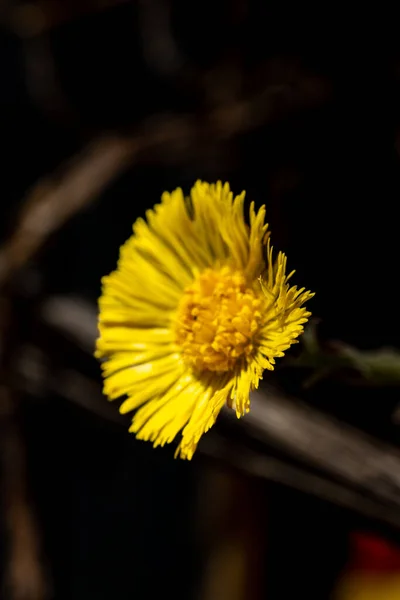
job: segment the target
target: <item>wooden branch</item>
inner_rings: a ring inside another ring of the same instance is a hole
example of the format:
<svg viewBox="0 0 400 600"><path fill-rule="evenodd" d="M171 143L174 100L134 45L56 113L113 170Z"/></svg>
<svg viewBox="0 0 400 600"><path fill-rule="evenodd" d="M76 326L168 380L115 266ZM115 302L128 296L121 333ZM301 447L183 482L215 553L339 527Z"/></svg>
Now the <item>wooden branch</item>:
<svg viewBox="0 0 400 600"><path fill-rule="evenodd" d="M371 497L346 483L331 480L322 469L320 474L316 474L308 469L307 465L294 465L289 460L279 459L269 455L267 448L264 453L250 449L246 446L236 443L232 443L232 439L220 435L218 426L202 439L199 451L206 457L252 476L271 482L280 484L344 509L349 510L355 514L364 517L371 522L381 524L391 533L400 539L400 506L389 506L384 502Z"/></svg>
<svg viewBox="0 0 400 600"><path fill-rule="evenodd" d="M26 459L25 448L16 415L18 398L10 385L10 379L15 348L18 344L18 324L16 324L13 307L8 290L4 289L0 297L0 463L2 504L7 543L5 552L6 562L4 573L4 583L9 598L13 600L44 600L49 592L47 575L44 568L40 537L33 508L29 500L26 470Z"/></svg>
<svg viewBox="0 0 400 600"><path fill-rule="evenodd" d="M226 408L221 417L221 427L217 425L204 437L199 446L199 452L251 475L283 484L353 511L387 527L400 535L400 453L396 447L380 441L297 400L288 397L278 390L268 386L253 393L250 413L238 421L233 412ZM81 348L91 352L97 332L95 322L96 307L79 299L58 297L45 300L39 316L45 325ZM126 425L126 417L118 414L117 406L109 403L101 394L100 386L63 365L51 365L53 391L56 381L61 381L56 393L67 395L70 400L96 413ZM33 364L27 371L25 355L22 351L20 355L19 375L25 372L25 387L29 390L30 373L39 373ZM66 385L68 377L77 384Z"/></svg>
<svg viewBox="0 0 400 600"><path fill-rule="evenodd" d="M97 327L97 312L96 307L93 303L89 302L78 296L70 295L72 296L51 296L46 298L41 305L39 309L41 319L43 323L69 340L82 350L91 354L94 352L95 340L98 332Z"/></svg>
<svg viewBox="0 0 400 600"><path fill-rule="evenodd" d="M84 409L106 420L129 427L130 420L129 416L121 415L116 404L112 404L103 396L100 382L91 379L73 368L57 363L42 349L32 345L23 345L15 365L14 386L21 392L35 396L45 396L53 394L70 401Z"/></svg>
<svg viewBox="0 0 400 600"><path fill-rule="evenodd" d="M8 388L0 385L0 416L1 454L0 458L2 477L2 496L7 537L7 543L5 578L4 584L7 590L7 597L13 600L43 600L49 596L49 580L43 562L41 543L41 537L38 530L36 519L29 497L27 486L26 461L25 449L15 414L16 403Z"/></svg>
<svg viewBox="0 0 400 600"><path fill-rule="evenodd" d="M312 408L289 398L275 389L266 387L261 391L254 392L252 396L252 410L243 420L242 426L246 434L253 439L258 439L301 460L314 468L321 469L329 476L359 489L384 502L400 508L400 453L397 448L369 436Z"/></svg>
<svg viewBox="0 0 400 600"><path fill-rule="evenodd" d="M96 198L105 186L125 169L132 158L135 146L132 140L116 137L111 137L96 140L62 169L61 173L39 182L28 196L23 205L13 234L0 251L0 286L5 284L13 273L28 261L41 247L49 237L77 212Z"/></svg>

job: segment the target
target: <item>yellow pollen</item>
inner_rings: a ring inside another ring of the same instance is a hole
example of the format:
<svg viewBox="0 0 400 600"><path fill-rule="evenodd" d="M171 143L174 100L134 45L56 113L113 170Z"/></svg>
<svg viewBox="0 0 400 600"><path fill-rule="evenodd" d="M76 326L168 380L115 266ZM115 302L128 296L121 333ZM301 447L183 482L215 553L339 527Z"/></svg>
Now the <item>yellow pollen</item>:
<svg viewBox="0 0 400 600"><path fill-rule="evenodd" d="M178 308L175 327L176 339L185 361L192 367L201 371L227 372L233 369L237 362L251 357L257 344L257 336L262 320L262 309L266 299L262 295L258 296L253 288L249 287L245 275L228 267L217 269L205 269L191 285L186 288Z"/></svg>

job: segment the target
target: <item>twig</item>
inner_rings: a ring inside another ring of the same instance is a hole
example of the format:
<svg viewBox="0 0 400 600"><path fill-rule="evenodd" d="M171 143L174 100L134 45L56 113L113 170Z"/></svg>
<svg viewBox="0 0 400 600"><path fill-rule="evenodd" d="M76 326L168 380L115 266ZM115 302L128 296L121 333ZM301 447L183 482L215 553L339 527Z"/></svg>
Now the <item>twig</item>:
<svg viewBox="0 0 400 600"><path fill-rule="evenodd" d="M49 592L48 578L42 561L40 536L36 524L36 519L28 497L25 459L25 450L15 415L16 400L14 394L11 398L9 390L3 385L0 390L1 454L2 478L2 494L4 503L5 519L8 534L7 563L4 585L13 600L43 600Z"/></svg>
<svg viewBox="0 0 400 600"><path fill-rule="evenodd" d="M11 299L8 290L3 290L3 294L0 298L0 427L0 456L2 480L1 490L4 503L5 523L8 535L7 560L4 584L13 600L44 600L48 591L47 580L40 554L40 543L34 514L28 498L26 480L25 450L16 415L17 399L10 383L10 377L15 347L18 343Z"/></svg>
<svg viewBox="0 0 400 600"><path fill-rule="evenodd" d="M45 242L51 234L58 230L68 219L97 197L101 190L125 168L132 158L135 146L132 140L115 137L98 139L66 166L60 174L39 182L28 196L24 203L13 234L0 252L0 287L8 281L13 273L28 261Z"/></svg>
<svg viewBox="0 0 400 600"><path fill-rule="evenodd" d="M398 538L400 534L400 506L391 506L368 496L364 493L346 484L331 480L323 473L318 475L307 470L305 466L295 466L289 462L252 450L247 447L238 444L232 445L232 440L222 437L216 430L207 435L202 442L199 449L202 454L227 465L253 476L288 487L318 498L331 504L349 510L374 522L386 525L391 532L395 532Z"/></svg>
<svg viewBox="0 0 400 600"><path fill-rule="evenodd" d="M53 394L72 402L80 407L109 421L128 426L130 421L129 416L120 415L116 406L108 402L102 394L101 385L73 368L58 364L41 349L32 345L22 346L15 368L15 376L14 387L20 391L35 396L44 396Z"/></svg>
<svg viewBox="0 0 400 600"><path fill-rule="evenodd" d="M341 481L347 485L357 488L384 502L400 508L400 453L397 448L371 437L308 406L292 400L275 389L268 387L261 391L254 392L252 396L252 410L243 421L242 427L249 437L263 441L268 441L269 445L283 451L315 468L321 469L331 477Z"/></svg>
<svg viewBox="0 0 400 600"><path fill-rule="evenodd" d="M282 483L351 510L379 522L400 533L400 453L394 446L379 441L344 423L327 416L315 409L285 395L274 388L267 388L252 394L251 412L238 422L231 410L223 411L223 421L227 422L229 439L225 439L217 424L201 441L199 451L255 476ZM94 307L78 299L58 297L45 301L40 312L40 317L48 328L90 352L97 332L93 323ZM103 413L104 418L111 418L112 408L115 412L115 419L124 422L117 412L117 406L110 406L100 392L100 388L91 383L91 394L81 393L80 385L67 387L69 399L84 407L100 414L102 407L110 414ZM55 380L59 379L59 373L66 375L66 366L52 364L51 369ZM19 376L24 372L25 354L21 354ZM25 377L40 371L34 366L25 371ZM272 450L286 457L278 460L269 456ZM85 321L93 324L85 329L80 326ZM63 394L64 384L59 388L59 393ZM78 380L76 372L71 381ZM89 379L81 389L86 389Z"/></svg>

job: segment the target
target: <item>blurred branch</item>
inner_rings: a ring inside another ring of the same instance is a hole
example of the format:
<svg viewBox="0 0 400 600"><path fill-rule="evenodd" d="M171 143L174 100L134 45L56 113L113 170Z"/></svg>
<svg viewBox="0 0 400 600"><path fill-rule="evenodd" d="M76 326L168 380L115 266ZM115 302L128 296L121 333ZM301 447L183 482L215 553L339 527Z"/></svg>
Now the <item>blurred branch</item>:
<svg viewBox="0 0 400 600"><path fill-rule="evenodd" d="M18 344L18 332L10 293L6 286L0 295L0 452L1 478L1 491L7 537L6 567L4 584L11 600L42 600L48 595L47 580L40 554L40 539L33 510L28 498L26 470L26 456L23 441L16 416L17 406L17 398L10 381L15 348Z"/></svg>
<svg viewBox="0 0 400 600"><path fill-rule="evenodd" d="M94 353L94 344L97 333L97 311L95 305L77 296L51 296L42 302L40 309L40 316L44 323L75 344L84 351L90 353Z"/></svg>
<svg viewBox="0 0 400 600"><path fill-rule="evenodd" d="M217 426L206 435L200 444L199 451L248 474L284 484L346 508L387 526L393 532L400 534L400 454L397 448L369 436L295 399L291 399L276 389L268 387L252 394L251 412L238 422L231 410L223 411L222 428ZM45 300L39 313L42 323L52 331L83 349L91 352L96 334L95 307L79 299L58 297ZM57 388L57 393L102 416L125 423L127 417L119 415L116 406L110 406L102 395L100 388L85 378L85 384L81 386L82 376L61 364L49 363L52 380L43 374L44 386L47 381L64 381ZM26 354L21 353L16 380L27 389L36 387L30 383L31 374L38 374L41 370L33 366L26 368ZM77 385L65 385L66 377L70 377ZM270 456L271 452L281 454L280 459ZM91 325L82 327L83 321Z"/></svg>
<svg viewBox="0 0 400 600"><path fill-rule="evenodd" d="M56 231L71 217L99 195L103 188L123 170L131 160L135 147L132 140L115 137L96 140L62 169L60 173L38 183L23 203L14 232L0 251L0 286L5 284L13 273L26 263L41 247L50 235Z"/></svg>
<svg viewBox="0 0 400 600"><path fill-rule="evenodd" d="M359 490L387 505L400 509L400 454L397 448L373 438L350 426L286 396L273 388L254 392L252 396L252 410L240 425L248 437L268 444L334 479ZM230 418L232 413L228 412Z"/></svg>
<svg viewBox="0 0 400 600"><path fill-rule="evenodd" d="M48 578L42 562L40 537L31 503L28 498L25 449L15 416L15 397L10 395L9 389L2 385L0 390L1 460L2 484L2 496L8 544L7 549L7 560L4 585L7 591L7 596L13 600L42 600L48 596Z"/></svg>
<svg viewBox="0 0 400 600"><path fill-rule="evenodd" d="M319 342L317 332L317 320L313 320L306 329L301 339L302 353L295 359L286 359L283 366L302 368L312 373L305 379L304 386L310 387L319 381L332 376L348 385L389 386L400 386L400 352L393 348L379 348L374 350L362 351L340 341L331 341L323 347Z"/></svg>
<svg viewBox="0 0 400 600"><path fill-rule="evenodd" d="M390 506L386 503L370 496L344 482L333 481L323 473L316 474L304 467L292 464L288 461L276 458L260 451L251 450L246 446L235 443L233 447L232 440L219 435L217 431L211 431L202 441L199 449L202 454L220 462L226 467L228 465L249 475L286 486L353 512L377 523L387 526L389 531L400 536L400 525L399 506Z"/></svg>
<svg viewBox="0 0 400 600"><path fill-rule="evenodd" d="M232 411L225 411L225 419L229 422L234 422L234 432L229 431L224 435L218 435L218 429L205 436L199 447L200 451L213 458L251 475L287 486L351 511L385 527L387 532L400 538L400 455L397 448L379 441L296 400L289 398L276 389L271 387L252 393L250 413L238 423ZM232 435L240 427L239 442L232 443ZM280 459L270 455L271 451L278 452Z"/></svg>
<svg viewBox="0 0 400 600"><path fill-rule="evenodd" d="M101 384L82 374L75 369L58 364L42 349L33 345L25 345L21 349L14 371L15 380L14 385L20 391L33 396L44 397L54 394L71 402L109 421L128 426L130 421L129 417L124 416L119 413L116 406L110 404L102 394Z"/></svg>

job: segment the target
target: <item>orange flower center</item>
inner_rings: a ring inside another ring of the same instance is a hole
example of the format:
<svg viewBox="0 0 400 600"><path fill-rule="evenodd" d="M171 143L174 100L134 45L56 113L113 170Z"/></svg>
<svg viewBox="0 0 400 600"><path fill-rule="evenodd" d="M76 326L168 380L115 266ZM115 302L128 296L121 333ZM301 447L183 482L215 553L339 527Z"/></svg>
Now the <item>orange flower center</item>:
<svg viewBox="0 0 400 600"><path fill-rule="evenodd" d="M195 369L222 372L231 371L237 362L252 355L262 320L262 310L265 300L262 295L258 296L253 288L249 286L243 273L226 267L220 269L206 269L185 290L178 307L176 325L176 341L180 345L182 354L186 362Z"/></svg>

